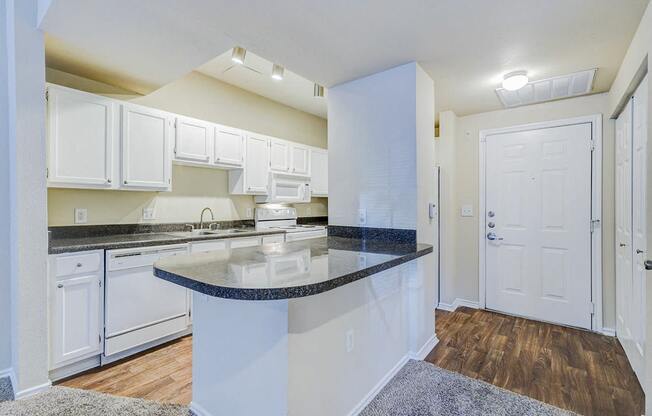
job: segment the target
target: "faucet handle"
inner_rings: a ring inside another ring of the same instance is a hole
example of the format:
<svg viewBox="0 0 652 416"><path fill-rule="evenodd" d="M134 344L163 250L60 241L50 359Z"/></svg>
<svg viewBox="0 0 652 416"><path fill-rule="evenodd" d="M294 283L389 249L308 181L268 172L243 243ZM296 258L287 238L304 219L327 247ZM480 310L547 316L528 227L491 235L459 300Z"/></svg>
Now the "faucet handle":
<svg viewBox="0 0 652 416"><path fill-rule="evenodd" d="M195 228L193 224L188 223L183 226L186 228L190 228L190 231L194 231Z"/></svg>
<svg viewBox="0 0 652 416"><path fill-rule="evenodd" d="M219 229L219 223L217 222L211 222L209 225L209 230L215 230Z"/></svg>

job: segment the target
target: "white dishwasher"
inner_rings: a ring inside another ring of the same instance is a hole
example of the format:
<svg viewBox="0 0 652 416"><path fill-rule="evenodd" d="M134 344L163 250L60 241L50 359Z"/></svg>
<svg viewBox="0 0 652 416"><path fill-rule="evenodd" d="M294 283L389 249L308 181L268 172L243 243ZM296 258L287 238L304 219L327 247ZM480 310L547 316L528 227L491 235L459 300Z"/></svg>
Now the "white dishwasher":
<svg viewBox="0 0 652 416"><path fill-rule="evenodd" d="M153 264L159 259L170 256L187 253L187 245L173 245L130 249L108 250L106 254L105 310L105 349L103 361L109 362L128 354L137 352L139 346L144 349L157 344L154 342L188 329L189 313L187 288L163 280L153 275Z"/></svg>

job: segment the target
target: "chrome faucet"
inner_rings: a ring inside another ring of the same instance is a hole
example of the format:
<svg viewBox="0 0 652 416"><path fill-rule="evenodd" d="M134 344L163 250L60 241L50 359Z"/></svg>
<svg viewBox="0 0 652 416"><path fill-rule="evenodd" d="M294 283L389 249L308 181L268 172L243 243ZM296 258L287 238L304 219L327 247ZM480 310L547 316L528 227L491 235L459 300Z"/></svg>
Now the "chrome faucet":
<svg viewBox="0 0 652 416"><path fill-rule="evenodd" d="M200 230L203 229L203 223L204 225L203 218L204 214L206 211L210 212L211 216L211 221L213 221L215 220L213 212L209 207L205 207L202 211L201 213L199 227Z"/></svg>

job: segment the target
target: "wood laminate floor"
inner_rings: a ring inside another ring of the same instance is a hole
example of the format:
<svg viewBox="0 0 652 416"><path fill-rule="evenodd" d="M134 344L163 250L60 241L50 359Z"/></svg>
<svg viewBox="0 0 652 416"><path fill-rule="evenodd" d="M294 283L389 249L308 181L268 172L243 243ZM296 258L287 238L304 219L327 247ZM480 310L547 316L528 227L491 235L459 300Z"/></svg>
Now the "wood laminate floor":
<svg viewBox="0 0 652 416"><path fill-rule="evenodd" d="M641 416L644 410L644 395L617 339L588 332L470 308L459 308L454 312L436 311L436 324L439 343L425 360L446 369L460 373L544 402L588 416Z"/></svg>
<svg viewBox="0 0 652 416"><path fill-rule="evenodd" d="M436 324L439 343L425 360L434 364L565 409L589 416L638 416L643 413L644 395L617 339L587 332L469 308L460 308L455 312L436 311ZM58 383L65 386L92 390L122 396L135 397L171 403L189 404L191 399L192 336L188 336L110 366L93 370Z"/></svg>

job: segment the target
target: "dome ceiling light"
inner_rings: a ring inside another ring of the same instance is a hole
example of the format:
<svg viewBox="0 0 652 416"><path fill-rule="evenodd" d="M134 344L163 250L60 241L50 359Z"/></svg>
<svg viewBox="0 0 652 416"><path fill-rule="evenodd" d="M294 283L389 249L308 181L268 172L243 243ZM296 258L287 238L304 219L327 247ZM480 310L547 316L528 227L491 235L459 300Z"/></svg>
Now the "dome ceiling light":
<svg viewBox="0 0 652 416"><path fill-rule="evenodd" d="M503 88L509 91L515 91L520 89L524 87L529 81L526 71L515 71L505 75L502 84Z"/></svg>

